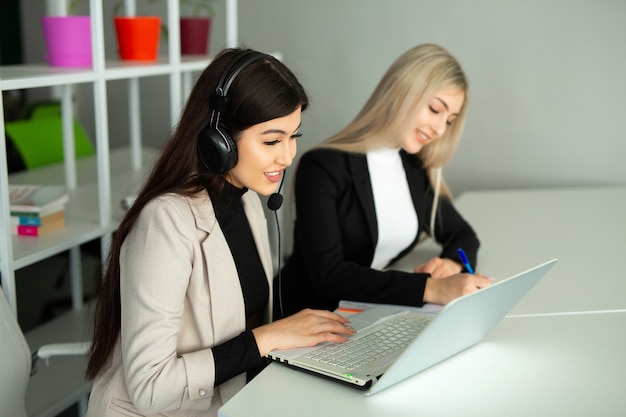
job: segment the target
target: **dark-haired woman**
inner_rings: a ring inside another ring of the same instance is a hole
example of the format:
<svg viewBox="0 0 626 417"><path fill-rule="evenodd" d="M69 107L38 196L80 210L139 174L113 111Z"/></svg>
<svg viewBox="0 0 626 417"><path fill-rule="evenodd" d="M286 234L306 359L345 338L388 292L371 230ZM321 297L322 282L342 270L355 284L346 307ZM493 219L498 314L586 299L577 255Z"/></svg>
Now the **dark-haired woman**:
<svg viewBox="0 0 626 417"><path fill-rule="evenodd" d="M265 356L271 349L310 346L323 341L344 341L352 331L345 319L328 311L304 310L290 317L271 323L272 268L266 221L258 194L271 195L295 156L302 112L309 102L304 90L292 72L275 58L252 50L230 49L221 52L200 76L189 97L179 123L142 189L114 236L97 304L94 335L86 377L95 379L89 402L88 416L211 416L246 383L246 374L263 366Z"/></svg>

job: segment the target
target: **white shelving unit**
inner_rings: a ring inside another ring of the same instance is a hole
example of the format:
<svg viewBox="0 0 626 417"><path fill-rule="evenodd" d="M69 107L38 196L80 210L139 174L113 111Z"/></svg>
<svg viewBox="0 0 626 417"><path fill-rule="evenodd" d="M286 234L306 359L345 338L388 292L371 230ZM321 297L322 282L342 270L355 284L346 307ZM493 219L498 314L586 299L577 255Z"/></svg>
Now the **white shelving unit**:
<svg viewBox="0 0 626 417"><path fill-rule="evenodd" d="M183 103L192 85L192 74L205 68L209 61L208 57L180 57L179 0L167 0L168 55L153 63L134 63L126 61L105 61L103 5L102 0L88 0L92 27L93 66L89 69L53 68L46 64L32 65L0 66L0 91L55 87L60 91L63 126L64 162L63 167L42 168L36 171L8 175L6 143L0 144L0 271L3 290L16 315L18 302L25 302L16 295L15 271L64 251L70 250L72 283L73 311L65 317L35 330L28 342L37 344L70 341L74 338L70 333L65 341L61 323L68 320L75 325L77 313L83 311L79 245L100 237L104 256L108 251L111 237L116 225L120 197L129 192L129 184L139 185L143 176L143 165L155 155L147 154L142 150L141 139L139 78L163 75L169 76L171 126L176 123ZM66 210L66 226L62 232L38 238L13 236L11 230L8 183L32 183L36 179L37 183L65 183L70 191L70 201ZM72 85L92 84L94 101L96 157L76 160L74 156ZM106 85L111 80L127 80L130 119L129 148L110 151L109 141ZM226 0L226 41L229 46L235 45L237 40L237 0ZM6 142L2 103L0 100L0 128L4 142ZM136 0L125 0L126 10L134 10ZM55 338L48 338L46 328L54 329L49 332ZM76 395L85 390L81 389L74 390ZM29 295L19 295L26 300Z"/></svg>

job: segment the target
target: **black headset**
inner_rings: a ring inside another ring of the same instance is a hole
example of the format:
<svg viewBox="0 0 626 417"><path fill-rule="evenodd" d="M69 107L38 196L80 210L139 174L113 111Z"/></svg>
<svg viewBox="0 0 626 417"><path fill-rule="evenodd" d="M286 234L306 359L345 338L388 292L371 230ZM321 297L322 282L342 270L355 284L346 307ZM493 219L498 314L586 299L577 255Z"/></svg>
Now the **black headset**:
<svg viewBox="0 0 626 417"><path fill-rule="evenodd" d="M226 110L229 99L227 95L229 88L239 73L250 64L260 59L267 57L264 53L250 50L233 59L224 71L217 85L215 92L211 94L210 103L212 110L209 125L202 129L198 136L197 145L199 156L204 165L212 172L217 174L221 174L231 169L236 165L238 158L236 145L234 141L227 132L223 131L220 126L220 117L222 112Z"/></svg>
<svg viewBox="0 0 626 417"><path fill-rule="evenodd" d="M219 125L221 113L227 108L228 100L227 93L236 76L247 66L255 61L267 57L267 55L256 51L248 51L243 53L229 64L222 74L215 91L211 96L210 103L212 110L209 125L198 134L197 148L201 161L212 173L221 174L230 170L236 165L238 158L236 144L229 134L221 129ZM280 229L277 211L282 205L283 197L280 193L284 180L286 171L284 171L278 190L270 196L267 202L267 207L274 212L276 221L278 241L278 285L280 317L284 316L283 310L281 268L280 264L281 242Z"/></svg>

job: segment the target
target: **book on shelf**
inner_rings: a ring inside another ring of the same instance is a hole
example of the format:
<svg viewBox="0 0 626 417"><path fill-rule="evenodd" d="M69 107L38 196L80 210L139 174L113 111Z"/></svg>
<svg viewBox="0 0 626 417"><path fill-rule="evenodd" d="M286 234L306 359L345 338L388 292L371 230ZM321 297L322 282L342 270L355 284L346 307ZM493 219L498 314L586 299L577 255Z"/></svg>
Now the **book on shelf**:
<svg viewBox="0 0 626 417"><path fill-rule="evenodd" d="M11 212L11 224L14 226L46 226L52 223L56 223L59 221L64 221L64 210L63 209L40 217L37 213L19 212Z"/></svg>
<svg viewBox="0 0 626 417"><path fill-rule="evenodd" d="M9 189L10 211L12 216L25 217L24 213L33 213L41 217L63 210L69 199L69 195L66 187L57 185L20 185L10 184Z"/></svg>
<svg viewBox="0 0 626 417"><path fill-rule="evenodd" d="M62 229L65 225L65 220L64 211L62 210L55 213L40 217L26 217L27 221L35 221L32 219L37 219L40 224L22 224L22 217L15 216L11 216L13 234L20 236L42 236L51 232Z"/></svg>

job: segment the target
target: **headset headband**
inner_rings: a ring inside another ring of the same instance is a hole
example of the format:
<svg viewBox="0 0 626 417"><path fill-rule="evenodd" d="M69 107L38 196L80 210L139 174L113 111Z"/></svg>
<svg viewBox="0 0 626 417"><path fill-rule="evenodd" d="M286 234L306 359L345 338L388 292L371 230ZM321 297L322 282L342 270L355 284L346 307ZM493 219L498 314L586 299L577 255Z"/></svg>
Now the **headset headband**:
<svg viewBox="0 0 626 417"><path fill-rule="evenodd" d="M211 97L211 106L213 110L211 117L211 125L216 127L219 120L219 113L225 110L227 103L227 94L230 87L237 76L243 69L253 62L267 56L268 55L255 51L246 51L238 57L231 61L228 66L224 71L219 81L215 91Z"/></svg>

